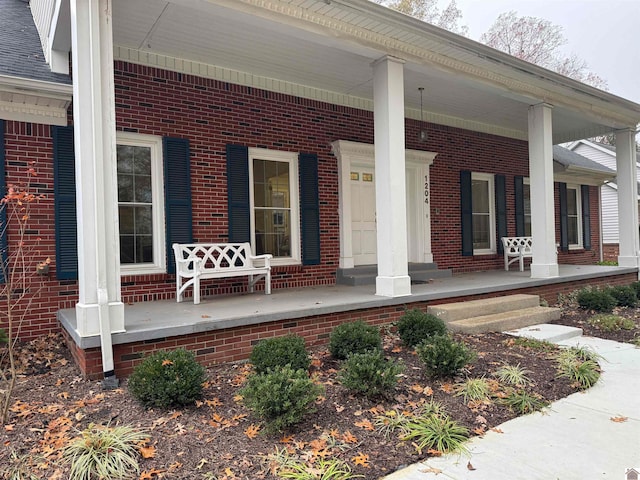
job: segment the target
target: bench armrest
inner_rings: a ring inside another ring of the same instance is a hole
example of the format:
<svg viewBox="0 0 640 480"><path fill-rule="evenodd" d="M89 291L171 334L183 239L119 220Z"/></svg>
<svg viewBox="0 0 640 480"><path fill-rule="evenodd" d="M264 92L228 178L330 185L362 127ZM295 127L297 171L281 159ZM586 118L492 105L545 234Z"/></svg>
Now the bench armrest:
<svg viewBox="0 0 640 480"><path fill-rule="evenodd" d="M256 256L252 255L248 258L250 258L252 262L256 260L259 261L264 261L264 267L266 268L270 268L270 261L273 257L273 255L269 254L264 254L262 255L258 255Z"/></svg>
<svg viewBox="0 0 640 480"><path fill-rule="evenodd" d="M198 258L176 258L177 272L186 271L192 271L196 273L200 271L200 267L202 260ZM193 263L193 268L189 270L189 264Z"/></svg>

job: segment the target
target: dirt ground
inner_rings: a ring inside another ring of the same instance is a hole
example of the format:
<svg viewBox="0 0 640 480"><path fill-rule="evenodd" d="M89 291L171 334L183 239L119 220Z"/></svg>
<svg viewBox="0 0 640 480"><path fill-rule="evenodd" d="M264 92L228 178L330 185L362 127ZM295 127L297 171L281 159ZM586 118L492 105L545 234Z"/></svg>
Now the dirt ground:
<svg viewBox="0 0 640 480"><path fill-rule="evenodd" d="M141 448L140 473L131 477L141 479L274 479L276 469L272 454L281 450L312 467L323 458L337 458L346 462L356 474L372 480L428 456L427 452L420 453L412 443L392 435L387 437L374 426L376 416L390 410L412 412L431 399L443 403L451 417L466 426L472 435L479 435L514 417L515 413L494 401L466 405L461 396L456 396L454 385L465 377L491 377L497 368L506 363L527 368L533 381L530 391L551 402L577 391L566 379L558 378L552 351L542 351L518 344L513 338L502 334L462 335L456 336L477 353L478 359L458 378L435 380L427 376L416 353L403 347L396 335L387 332L384 337L384 354L405 364L405 368L393 396L373 401L351 394L335 380L340 366L325 350L314 350L311 373L326 389L325 395L317 400L317 411L284 435L269 436L260 431L261 425L237 396L252 368L246 363L221 364L208 368L204 398L193 407L173 411L146 410L128 393L126 379L116 391L102 391L100 383L83 380L59 336L46 337L19 347L21 376L14 394L8 423L0 433L0 464L6 473L18 466L38 479L68 479L68 467L60 462L60 449L91 424L132 426L144 429L151 439Z"/></svg>

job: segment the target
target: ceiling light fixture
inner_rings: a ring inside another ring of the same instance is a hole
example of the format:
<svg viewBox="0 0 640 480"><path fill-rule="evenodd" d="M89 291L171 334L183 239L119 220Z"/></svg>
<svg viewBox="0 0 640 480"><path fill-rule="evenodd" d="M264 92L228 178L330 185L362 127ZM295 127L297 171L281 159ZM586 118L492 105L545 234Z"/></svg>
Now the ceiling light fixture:
<svg viewBox="0 0 640 480"><path fill-rule="evenodd" d="M419 132L418 139L421 142L426 142L428 139L428 134L427 130L423 128L424 119L423 118L423 97L424 87L419 87L418 89L420 93L420 119L421 123Z"/></svg>

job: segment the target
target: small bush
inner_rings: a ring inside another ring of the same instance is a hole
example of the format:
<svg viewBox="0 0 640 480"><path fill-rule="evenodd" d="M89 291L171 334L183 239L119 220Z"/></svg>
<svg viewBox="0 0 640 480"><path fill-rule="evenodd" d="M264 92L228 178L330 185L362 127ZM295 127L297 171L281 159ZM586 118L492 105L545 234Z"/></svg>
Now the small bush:
<svg viewBox="0 0 640 480"><path fill-rule="evenodd" d="M633 320L612 314L597 314L588 319L588 324L603 331L612 332L622 330L630 330L634 329L636 325Z"/></svg>
<svg viewBox="0 0 640 480"><path fill-rule="evenodd" d="M376 350L363 353L357 353L349 356L343 365L338 378L342 385L349 389L371 398L383 395L392 390L396 385L398 380L397 375L403 371L403 366L391 360L385 359L382 350Z"/></svg>
<svg viewBox="0 0 640 480"><path fill-rule="evenodd" d="M431 375L436 377L453 376L461 370L469 363L475 359L475 353L466 347L464 343L457 342L448 335L436 335L424 341L418 345L417 350L418 355L424 363L427 371Z"/></svg>
<svg viewBox="0 0 640 480"><path fill-rule="evenodd" d="M638 302L638 298L635 289L628 285L626 286L617 286L609 287L606 291L615 299L618 306L629 307L635 307Z"/></svg>
<svg viewBox="0 0 640 480"><path fill-rule="evenodd" d="M195 359L194 354L184 349L178 349L171 351L157 351L146 358L136 367L129 378L128 385L131 394L146 407L155 407L166 408L174 406L185 406L193 403L202 396L202 385L205 379L205 370Z"/></svg>
<svg viewBox="0 0 640 480"><path fill-rule="evenodd" d="M632 282L629 286L636 292L636 296L640 299L640 281L634 281L636 282Z"/></svg>
<svg viewBox="0 0 640 480"><path fill-rule="evenodd" d="M271 368L271 370L288 365L294 370L302 369L307 371L311 361L303 338L295 335L287 335L280 337L272 338L260 341L252 350L249 360L253 365L257 373L264 373Z"/></svg>
<svg viewBox="0 0 640 480"><path fill-rule="evenodd" d="M415 309L406 311L397 323L398 333L404 344L409 347L414 347L429 337L436 335L442 335L446 333L446 325L443 320L433 315Z"/></svg>
<svg viewBox="0 0 640 480"><path fill-rule="evenodd" d="M611 294L604 290L600 290L591 288L584 288L579 291L577 297L577 301L580 307L587 310L593 310L599 312L610 312L617 303L616 299L611 296Z"/></svg>
<svg viewBox="0 0 640 480"><path fill-rule="evenodd" d="M74 480L90 480L94 478L115 479L130 478L132 472L139 473L138 454L137 445L148 440L149 436L139 430L127 426L109 427L96 426L91 424L88 428L81 432L81 436L70 442L63 450L63 461L71 464L70 478Z"/></svg>
<svg viewBox="0 0 640 480"><path fill-rule="evenodd" d="M249 376L246 386L239 392L244 398L245 405L266 422L266 431L272 433L281 431L292 425L299 423L306 414L314 411L314 403L318 396L322 394L324 390L322 386L314 383L309 377L307 371L302 369L294 370L287 366L275 370Z"/></svg>
<svg viewBox="0 0 640 480"><path fill-rule="evenodd" d="M368 325L360 319L358 321L342 324L336 327L331 333L329 343L329 350L333 357L339 359L346 359L350 354L361 353L372 350L380 350L382 347L380 331L377 327Z"/></svg>

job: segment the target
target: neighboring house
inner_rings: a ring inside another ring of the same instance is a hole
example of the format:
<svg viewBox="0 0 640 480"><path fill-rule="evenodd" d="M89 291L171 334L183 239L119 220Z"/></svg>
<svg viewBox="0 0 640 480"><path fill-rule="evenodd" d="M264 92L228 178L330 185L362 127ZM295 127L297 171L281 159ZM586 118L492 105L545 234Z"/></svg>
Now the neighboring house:
<svg viewBox="0 0 640 480"><path fill-rule="evenodd" d="M605 259L610 260L616 260L618 255L619 232L618 209L618 187L616 179L603 183L601 190L601 205L602 227L603 254ZM571 151L575 152L614 171L616 170L616 150L614 146L606 145L589 140L582 139L571 143L568 147ZM636 153L636 174L639 183L640 181L640 153ZM640 202L640 195L637 200Z"/></svg>
<svg viewBox="0 0 640 480"><path fill-rule="evenodd" d="M31 0L0 0L0 155L9 184L23 179L27 161L36 161L39 192L45 194L28 240L40 238L39 251L52 259L49 277L35 280L45 291L27 314L23 338L59 329L55 316L61 308L75 308L73 339L101 338L104 373L112 374L111 333L127 331L124 304L172 299L176 294L172 242L250 242L256 253L273 253L273 289L334 285L339 271L376 264L375 295L412 299L408 264L434 264L453 273L503 269L500 237L532 234L534 246L530 275L534 278L557 278L560 264L594 264L600 257L598 190L612 173L552 144L615 131L621 144L633 138L632 127L640 121L640 106L365 0L181 0ZM631 218L623 239L621 265L637 268L638 219ZM207 295L244 292L244 282L228 279L207 283ZM421 87L425 87L425 112L420 111ZM620 162L632 162L623 149Z"/></svg>

